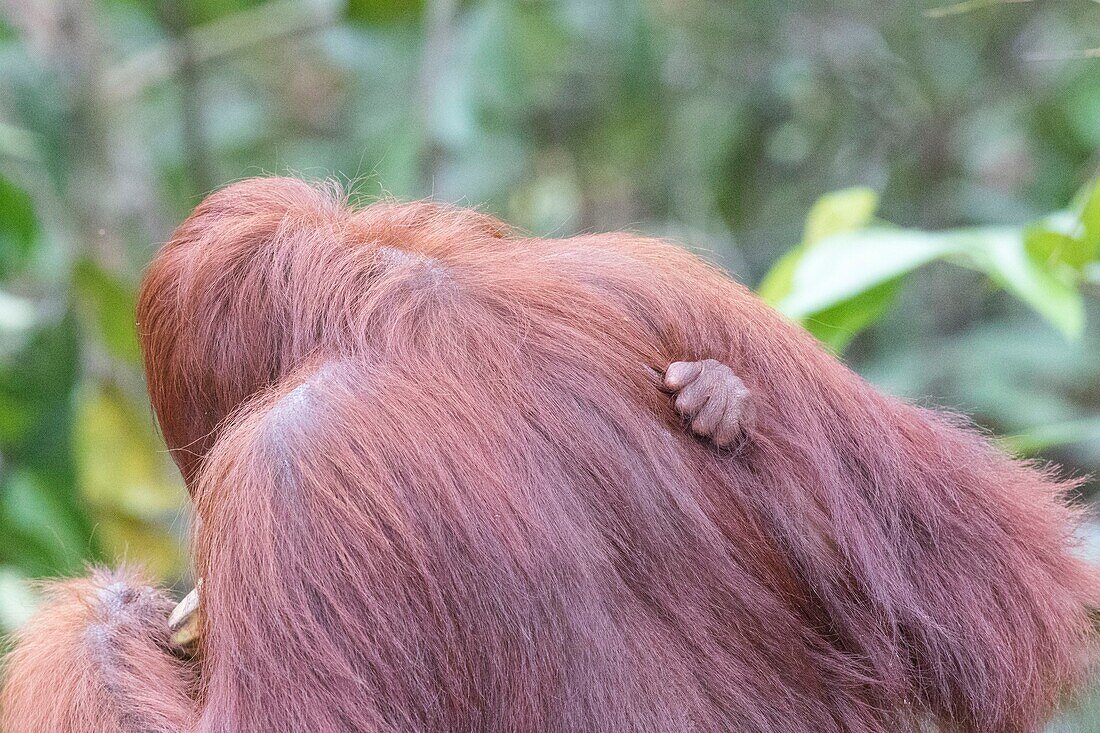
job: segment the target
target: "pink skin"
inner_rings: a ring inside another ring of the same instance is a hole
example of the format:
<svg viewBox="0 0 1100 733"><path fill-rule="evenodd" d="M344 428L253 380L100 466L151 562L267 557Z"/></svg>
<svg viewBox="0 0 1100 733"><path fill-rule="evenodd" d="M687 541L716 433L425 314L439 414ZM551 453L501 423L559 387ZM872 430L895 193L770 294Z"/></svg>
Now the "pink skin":
<svg viewBox="0 0 1100 733"><path fill-rule="evenodd" d="M663 378L664 388L676 395L674 407L696 435L709 439L719 447L738 451L744 447L755 420L755 404L748 389L730 367L713 359L699 361L675 362L668 366Z"/></svg>

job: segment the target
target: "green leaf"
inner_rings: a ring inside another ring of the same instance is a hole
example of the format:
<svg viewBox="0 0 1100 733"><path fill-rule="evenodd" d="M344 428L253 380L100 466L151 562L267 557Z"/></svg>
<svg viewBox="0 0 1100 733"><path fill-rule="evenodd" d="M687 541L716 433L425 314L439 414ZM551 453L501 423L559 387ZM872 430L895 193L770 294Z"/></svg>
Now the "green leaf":
<svg viewBox="0 0 1100 733"><path fill-rule="evenodd" d="M1092 252L1084 239L1072 236L1059 231L1038 227L1031 227L1026 230L1024 235L1026 249L1030 257L1040 266L1053 267L1065 264L1078 270L1095 257L1095 252Z"/></svg>
<svg viewBox="0 0 1100 733"><path fill-rule="evenodd" d="M150 411L133 404L117 389L109 385L90 383L80 388L77 400L75 446L79 485L83 495L93 507L97 520L97 535L110 555L138 560L162 577L174 576L183 567L179 542L164 529L185 505L186 495L161 443L156 436Z"/></svg>
<svg viewBox="0 0 1100 733"><path fill-rule="evenodd" d="M957 245L949 236L925 232L877 228L833 236L808 249L799 260L792 275L790 293L777 304L779 310L792 318L801 319L837 305L874 287L893 280L920 266L954 251Z"/></svg>
<svg viewBox="0 0 1100 733"><path fill-rule="evenodd" d="M1086 190L1080 216L1080 220L1084 230L1084 236L1091 239L1100 240L1100 179L1092 183Z"/></svg>
<svg viewBox="0 0 1100 733"><path fill-rule="evenodd" d="M1055 213L1025 230L1025 240L1028 253L1040 267L1051 269L1065 266L1081 272L1100 255L1100 181L1082 189L1070 210Z"/></svg>
<svg viewBox="0 0 1100 733"><path fill-rule="evenodd" d="M934 260L948 257L982 272L1034 309L1068 338L1078 338L1084 327L1084 306L1071 278L1060 276L1055 265L1046 264L1051 257L1065 258L1062 249L1077 244L1060 239L1071 236L1049 229L1034 229L1028 241L1021 230L1009 228L966 229L937 233L914 230L885 229L880 227L831 236L808 247L803 246L781 260L762 286L779 311L802 322L829 344L842 344L890 307L890 287L849 306L852 312L845 311L845 304Z"/></svg>
<svg viewBox="0 0 1100 733"><path fill-rule="evenodd" d="M31 197L24 191L0 176L0 278L9 277L20 269L25 264L38 240L39 228Z"/></svg>
<svg viewBox="0 0 1100 733"><path fill-rule="evenodd" d="M0 450L6 470L0 486L0 563L11 565L30 576L77 572L85 562L99 558L97 541L92 535L87 510L74 488L73 459L71 436L73 419L72 393L79 356L75 320L66 315L62 320L45 322L31 331L21 349L0 363Z"/></svg>
<svg viewBox="0 0 1100 733"><path fill-rule="evenodd" d="M999 285L1026 303L1071 340L1078 338L1083 331L1085 315L1082 297L1075 288L1038 263L1028 254L1023 235L1019 230L990 228L972 231L961 235L967 245L959 251L971 265L984 272Z"/></svg>
<svg viewBox="0 0 1100 733"><path fill-rule="evenodd" d="M375 25L391 23L402 21L416 21L423 12L424 0L406 0L402 2L392 2L392 0L349 0L346 7L346 14L349 19L369 25Z"/></svg>
<svg viewBox="0 0 1100 733"><path fill-rule="evenodd" d="M758 288L759 295L769 304L776 306L790 293L794 285L794 277L801 259L812 246L832 236L858 230L871 222L878 203L877 195L872 189L857 187L828 194L822 197L815 203L807 217L802 243L779 259L764 277Z"/></svg>
<svg viewBox="0 0 1100 733"><path fill-rule="evenodd" d="M1100 256L1100 180L1096 180L1087 189L1081 206L1079 218L1081 227L1082 252L1080 268L1097 260Z"/></svg>
<svg viewBox="0 0 1100 733"><path fill-rule="evenodd" d="M1002 437L1001 442L1014 453L1032 455L1055 448L1091 441L1100 441L1100 417L1088 417L1058 423L1040 426L1018 435Z"/></svg>
<svg viewBox="0 0 1100 733"><path fill-rule="evenodd" d="M155 436L152 415L146 410L132 405L118 389L109 385L89 383L80 388L77 398L75 446L79 482L84 495L93 505L139 518L154 519L177 510L183 501L183 495L162 445Z"/></svg>
<svg viewBox="0 0 1100 733"><path fill-rule="evenodd" d="M876 286L834 306L818 312L804 320L805 327L820 340L837 352L841 352L857 334L881 318L892 306L900 290L900 279L895 279Z"/></svg>
<svg viewBox="0 0 1100 733"><path fill-rule="evenodd" d="M10 632L18 628L29 619L37 604L37 599L26 578L19 573L12 567L0 567L0 631Z"/></svg>
<svg viewBox="0 0 1100 733"><path fill-rule="evenodd" d="M103 343L112 355L125 361L137 364L141 362L141 353L136 331L135 305L136 301L134 290L115 275L105 270L90 260L84 259L77 263L74 272L74 284L82 303L90 314Z"/></svg>
<svg viewBox="0 0 1100 733"><path fill-rule="evenodd" d="M0 543L0 553L12 559L18 558L27 568L43 572L67 572L77 569L87 558L87 543L84 525L58 497L34 475L25 471L16 471L5 481L0 494L0 515L3 519L4 541ZM8 541L14 542L18 547L7 546Z"/></svg>
<svg viewBox="0 0 1100 733"><path fill-rule="evenodd" d="M793 287L794 276L805 250L804 246L798 246L785 254L774 264L757 288L758 293L763 300L774 307L778 305L791 291Z"/></svg>
<svg viewBox="0 0 1100 733"><path fill-rule="evenodd" d="M804 231L803 245L813 245L820 241L832 236L857 230L870 224L878 205L878 196L871 188L857 187L830 193L820 198L811 209L808 215Z"/></svg>

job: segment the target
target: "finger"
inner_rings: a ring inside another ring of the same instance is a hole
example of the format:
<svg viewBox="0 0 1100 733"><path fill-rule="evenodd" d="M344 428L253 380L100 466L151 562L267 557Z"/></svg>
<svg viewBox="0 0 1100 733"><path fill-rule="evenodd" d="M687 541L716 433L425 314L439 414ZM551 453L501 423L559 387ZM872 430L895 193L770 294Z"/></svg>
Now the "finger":
<svg viewBox="0 0 1100 733"><path fill-rule="evenodd" d="M724 393L712 396L698 412L692 422L692 429L696 434L706 436L713 435L726 414L727 399Z"/></svg>
<svg viewBox="0 0 1100 733"><path fill-rule="evenodd" d="M735 448L741 445L745 438L745 430L738 412L733 409L727 409L718 425L711 435L712 441L721 448Z"/></svg>
<svg viewBox="0 0 1100 733"><path fill-rule="evenodd" d="M741 389L737 391L735 396L736 402L736 409L738 421L743 432L750 430L755 426L757 411L756 401L751 393L742 384Z"/></svg>
<svg viewBox="0 0 1100 733"><path fill-rule="evenodd" d="M679 392L675 400L675 408L684 418L692 418L706 404L712 393L707 384L697 381L690 384Z"/></svg>
<svg viewBox="0 0 1100 733"><path fill-rule="evenodd" d="M755 406L748 392L744 390L736 390L731 392L727 403L727 408L722 420L715 432L713 438L715 443L723 447L738 449L748 440L749 433L753 426L755 415Z"/></svg>
<svg viewBox="0 0 1100 733"><path fill-rule="evenodd" d="M665 386L672 390L680 390L695 380L701 372L703 367L701 362L673 362L666 370L664 377L664 382Z"/></svg>

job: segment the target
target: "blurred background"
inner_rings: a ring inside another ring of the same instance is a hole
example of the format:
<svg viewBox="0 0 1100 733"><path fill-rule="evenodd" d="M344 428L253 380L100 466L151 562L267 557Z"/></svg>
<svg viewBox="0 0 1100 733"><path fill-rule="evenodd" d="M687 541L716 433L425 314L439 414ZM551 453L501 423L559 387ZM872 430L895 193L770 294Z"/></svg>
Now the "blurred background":
<svg viewBox="0 0 1100 733"><path fill-rule="evenodd" d="M1100 468L1100 198L1092 183L1100 165L1100 2L1011 0L786 2L697 0L158 0L0 0L0 633L16 628L35 605L32 578L79 573L87 562L141 562L170 584L186 585L186 498L147 408L132 313L136 283L156 248L205 193L235 179L271 172L338 178L358 197L429 197L483 208L539 236L624 228L667 236L717 262L820 337L861 373L892 393L964 411L1019 453L1059 462L1070 475L1088 475ZM1051 731L1100 731L1099 694L1066 713ZM1091 503L1098 483L1089 480L1080 498ZM1097 532L1089 531L1084 551L1098 552Z"/></svg>

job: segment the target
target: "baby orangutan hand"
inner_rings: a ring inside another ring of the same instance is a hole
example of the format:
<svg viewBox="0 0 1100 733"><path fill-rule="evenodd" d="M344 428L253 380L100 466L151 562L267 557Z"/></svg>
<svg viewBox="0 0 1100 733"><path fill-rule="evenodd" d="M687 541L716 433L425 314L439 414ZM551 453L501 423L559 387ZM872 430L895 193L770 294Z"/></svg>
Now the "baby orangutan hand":
<svg viewBox="0 0 1100 733"><path fill-rule="evenodd" d="M663 377L664 388L675 395L675 408L696 435L710 439L717 447L739 450L744 446L755 417L755 405L747 388L730 367L713 359L690 362L675 362L669 365Z"/></svg>

